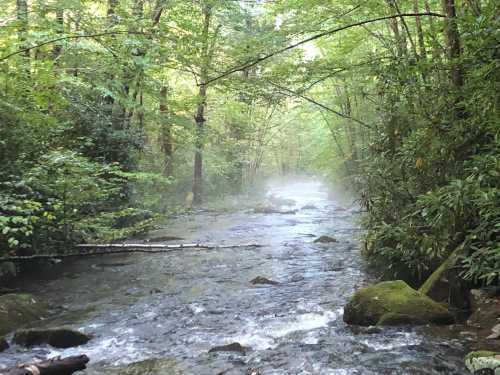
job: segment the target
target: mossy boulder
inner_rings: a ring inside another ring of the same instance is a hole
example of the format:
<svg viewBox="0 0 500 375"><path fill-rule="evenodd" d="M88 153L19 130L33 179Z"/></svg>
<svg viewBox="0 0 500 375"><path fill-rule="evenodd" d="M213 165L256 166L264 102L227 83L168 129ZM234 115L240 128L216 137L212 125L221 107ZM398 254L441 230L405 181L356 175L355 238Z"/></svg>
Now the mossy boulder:
<svg viewBox="0 0 500 375"><path fill-rule="evenodd" d="M466 355L465 360L465 364L469 371L475 374L493 374L495 375L500 374L500 353L493 352L489 351L475 351L477 352L472 352Z"/></svg>
<svg viewBox="0 0 500 375"><path fill-rule="evenodd" d="M32 321L38 320L43 316L46 311L46 307L29 294L7 294L0 296L0 335L8 333Z"/></svg>
<svg viewBox="0 0 500 375"><path fill-rule="evenodd" d="M405 324L418 325L431 323L432 324L452 324L454 319L450 312L442 305L432 300L423 294L413 289L402 280L383 282L357 291L344 309L344 321L349 324L353 324L365 326L376 325L401 325Z"/></svg>
<svg viewBox="0 0 500 375"><path fill-rule="evenodd" d="M19 345L27 347L38 345L45 344L58 348L67 348L74 347L86 344L91 338L91 337L82 333L81 332L65 328L55 328L53 329L38 329L20 330L16 332L13 338L13 342Z"/></svg>

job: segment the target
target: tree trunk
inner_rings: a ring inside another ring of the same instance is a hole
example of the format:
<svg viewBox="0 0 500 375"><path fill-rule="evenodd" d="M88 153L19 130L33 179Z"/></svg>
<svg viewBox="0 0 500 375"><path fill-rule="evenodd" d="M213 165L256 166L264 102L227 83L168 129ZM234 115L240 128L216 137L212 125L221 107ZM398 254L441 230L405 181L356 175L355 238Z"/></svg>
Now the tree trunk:
<svg viewBox="0 0 500 375"><path fill-rule="evenodd" d="M59 35L63 34L64 30L64 9L56 9L57 34ZM57 61L60 56L62 51L62 48L60 44L55 44L52 53L52 55L56 65L59 63Z"/></svg>
<svg viewBox="0 0 500 375"><path fill-rule="evenodd" d="M426 49L425 47L424 36L421 21L420 16L416 16L415 20L416 24L417 34L417 40L418 40L420 56L422 59L426 59L427 55ZM415 13L419 13L419 0L414 0L414 11Z"/></svg>
<svg viewBox="0 0 500 375"><path fill-rule="evenodd" d="M201 52L202 64L200 71L200 78L201 82L199 88L197 110L195 116L196 127L195 140L195 149L194 174L192 190L193 196L193 204L198 205L202 203L202 194L203 186L202 182L203 162L203 153L202 155L204 140L205 109L207 97L207 86L205 82L208 78L208 66L210 62L209 51L209 31L211 19L211 7L206 4L203 8L204 21L203 25L202 36L203 43Z"/></svg>
<svg viewBox="0 0 500 375"><path fill-rule="evenodd" d="M453 86L456 91L460 91L464 83L462 69L459 60L461 55L460 38L456 17L455 0L442 0L443 13L447 16L445 23L445 29L444 29L446 40L447 54L451 64L451 81Z"/></svg>
<svg viewBox="0 0 500 375"><path fill-rule="evenodd" d="M27 0L16 0L16 10L18 25L18 37L19 45L21 49L27 47L28 19L28 7ZM30 53L28 49L27 51L23 52L22 56L24 56L24 64L26 64L23 69L29 78L30 70L29 66L30 62Z"/></svg>
<svg viewBox="0 0 500 375"><path fill-rule="evenodd" d="M199 101L195 118L196 125L195 144L194 176L192 192L193 192L193 204L201 204L202 200L202 183L203 159L202 154L204 139L204 126L205 120L204 116L206 101L206 85L201 83L199 91Z"/></svg>
<svg viewBox="0 0 500 375"><path fill-rule="evenodd" d="M168 120L167 93L167 87L163 86L160 91L160 102L159 107L161 130L161 138L160 142L164 155L164 176L168 177L172 176L173 172L173 160L172 162L173 146L172 137L170 124Z"/></svg>
<svg viewBox="0 0 500 375"><path fill-rule="evenodd" d="M395 41L396 42L397 56L400 58L406 54L406 43L404 39L401 35L397 18L393 18L388 21L389 22L389 26L394 35ZM391 1L390 0L386 0L389 7L391 11L391 15L394 15L396 11Z"/></svg>
<svg viewBox="0 0 500 375"><path fill-rule="evenodd" d="M74 356L61 359L57 358L41 362L21 365L8 371L5 375L70 375L78 371L86 369L86 365L89 361L89 358L85 355L81 355L79 356Z"/></svg>

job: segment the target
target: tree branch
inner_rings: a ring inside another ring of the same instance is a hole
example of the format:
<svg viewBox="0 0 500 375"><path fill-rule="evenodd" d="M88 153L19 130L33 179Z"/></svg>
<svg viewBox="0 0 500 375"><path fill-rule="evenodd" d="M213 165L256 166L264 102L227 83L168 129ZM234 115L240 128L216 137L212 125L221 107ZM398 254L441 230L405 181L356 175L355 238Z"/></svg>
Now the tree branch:
<svg viewBox="0 0 500 375"><path fill-rule="evenodd" d="M356 23L347 25L320 33L312 36L301 41L297 42L253 60L248 61L248 62L230 69L223 73L204 82L200 83L200 85L206 85L230 75L234 73L239 72L252 67L274 56L293 49L308 42L348 29L359 26L389 19L404 17L410 17L425 16L446 18L446 16L438 13L430 12L426 12L424 13L405 13L361 21Z"/></svg>
<svg viewBox="0 0 500 375"><path fill-rule="evenodd" d="M105 32L92 34L74 35L69 35L57 38L40 43L36 45L24 48L11 53L4 56L0 57L0 61L3 61L13 56L27 52L33 49L39 48L43 46L55 43L59 41L65 40L85 38L92 38L110 35L125 34L132 34L147 35L143 32L125 31L111 31L109 32Z"/></svg>
<svg viewBox="0 0 500 375"><path fill-rule="evenodd" d="M323 104L322 104L311 98L303 95L288 88L281 86L270 81L267 81L272 85L281 90L287 92L292 95L298 97L307 101L328 111L340 117L350 120L359 124L369 129L373 130L373 127L367 124L362 121L352 117L348 116L329 107Z"/></svg>

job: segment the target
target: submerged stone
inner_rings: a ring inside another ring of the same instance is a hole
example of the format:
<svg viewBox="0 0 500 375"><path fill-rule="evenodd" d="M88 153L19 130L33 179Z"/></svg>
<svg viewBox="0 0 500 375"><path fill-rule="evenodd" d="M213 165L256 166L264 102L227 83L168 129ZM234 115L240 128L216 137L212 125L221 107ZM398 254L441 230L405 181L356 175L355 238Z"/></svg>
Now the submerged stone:
<svg viewBox="0 0 500 375"><path fill-rule="evenodd" d="M241 354L244 355L246 354L247 348L243 347L240 343L234 342L236 343L231 343L226 345L218 346L212 348L208 351L209 353L218 352L236 352Z"/></svg>
<svg viewBox="0 0 500 375"><path fill-rule="evenodd" d="M312 204L308 204L304 206L300 209L305 210L313 210L317 209L317 206L316 206Z"/></svg>
<svg viewBox="0 0 500 375"><path fill-rule="evenodd" d="M454 321L452 314L444 307L423 294L411 288L404 281L399 280L395 281L382 282L378 284L358 290L344 309L344 321L349 324L353 324L365 326L376 325L394 325L409 324L416 325L432 323L433 324L452 324Z"/></svg>
<svg viewBox="0 0 500 375"><path fill-rule="evenodd" d="M8 333L23 325L41 318L45 312L45 306L39 302L30 294L6 294L0 296L0 335Z"/></svg>
<svg viewBox="0 0 500 375"><path fill-rule="evenodd" d="M0 337L0 352L2 352L6 350L10 347L8 343L5 339L5 338Z"/></svg>
<svg viewBox="0 0 500 375"><path fill-rule="evenodd" d="M57 328L53 329L40 329L20 330L15 333L13 340L13 342L19 345L28 347L36 345L45 344L58 348L68 348L83 345L90 341L91 337L82 333L81 332L65 328Z"/></svg>
<svg viewBox="0 0 500 375"><path fill-rule="evenodd" d="M465 364L468 370L475 374L492 374L496 375L500 374L500 353L493 352L489 351L475 351L477 352L472 352L466 355L465 360Z"/></svg>
<svg viewBox="0 0 500 375"><path fill-rule="evenodd" d="M120 369L117 371L108 371L107 373L122 375L143 375L147 374L152 375L180 375L185 373L179 369L175 360L166 358L164 359L149 359L142 361L133 363L124 368Z"/></svg>
<svg viewBox="0 0 500 375"><path fill-rule="evenodd" d="M313 241L315 243L331 243L338 242L337 239L334 238L329 236L323 235Z"/></svg>
<svg viewBox="0 0 500 375"><path fill-rule="evenodd" d="M258 284L265 285L279 285L280 283L276 281L272 280L266 278L261 276L258 276L256 277L249 282L254 285L260 285Z"/></svg>

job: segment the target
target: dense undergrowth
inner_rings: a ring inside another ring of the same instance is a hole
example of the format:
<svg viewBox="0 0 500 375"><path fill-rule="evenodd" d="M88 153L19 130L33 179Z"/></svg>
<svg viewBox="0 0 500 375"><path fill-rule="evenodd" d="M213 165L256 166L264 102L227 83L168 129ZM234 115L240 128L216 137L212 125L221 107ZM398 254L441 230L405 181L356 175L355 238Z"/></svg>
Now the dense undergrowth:
<svg viewBox="0 0 500 375"><path fill-rule="evenodd" d="M445 73L451 70L451 63L435 62L431 65L424 64L392 66L379 70L385 99L381 105L384 120L380 124L380 132L375 134L360 165L356 181L368 213L365 224L369 231L366 237L366 255L388 277L402 278L419 284L446 259L453 250L459 247L463 249L461 260L457 265L462 278L472 284L498 284L500 277L500 115L498 105L500 101L499 19L494 10L496 6L492 3L484 9L481 17L464 16L460 25L463 38L463 53L459 60L464 72L464 85L458 90L451 85Z"/></svg>

